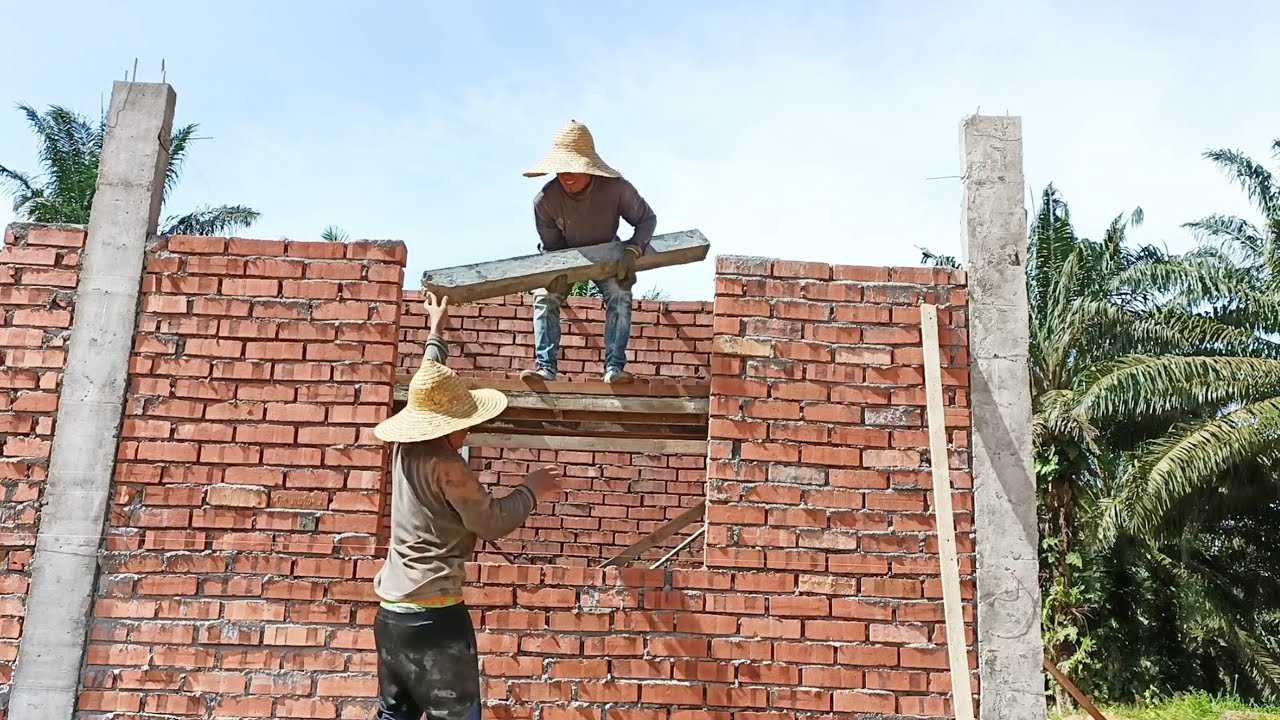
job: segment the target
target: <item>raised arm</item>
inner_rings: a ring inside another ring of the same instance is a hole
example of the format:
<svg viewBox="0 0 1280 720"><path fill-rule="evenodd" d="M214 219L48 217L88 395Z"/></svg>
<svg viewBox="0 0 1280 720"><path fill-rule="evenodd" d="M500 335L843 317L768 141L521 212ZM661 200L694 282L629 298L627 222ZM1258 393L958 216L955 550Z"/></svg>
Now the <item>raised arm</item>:
<svg viewBox="0 0 1280 720"><path fill-rule="evenodd" d="M563 234L555 222L553 215L548 209L544 191L538 193L534 200L534 215L536 229L540 239L539 251L544 252L564 249L566 245Z"/></svg>
<svg viewBox="0 0 1280 720"><path fill-rule="evenodd" d="M443 337L442 331L447 320L447 310L448 296L438 299L433 293L427 292L424 299L424 308L429 320L429 333L425 350L425 359L442 364L447 364L448 346Z"/></svg>

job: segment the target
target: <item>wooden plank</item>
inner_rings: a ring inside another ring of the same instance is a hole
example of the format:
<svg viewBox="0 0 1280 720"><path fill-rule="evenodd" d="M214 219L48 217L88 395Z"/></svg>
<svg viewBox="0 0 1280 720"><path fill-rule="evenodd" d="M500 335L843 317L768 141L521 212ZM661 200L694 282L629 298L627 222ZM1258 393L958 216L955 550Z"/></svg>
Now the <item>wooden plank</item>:
<svg viewBox="0 0 1280 720"><path fill-rule="evenodd" d="M641 424L681 426L681 430L691 427L706 427L709 419L707 414L679 413L650 413L560 410L548 412L544 409L532 408L509 408L498 419L503 420L551 420L569 422L598 422L628 424Z"/></svg>
<svg viewBox="0 0 1280 720"><path fill-rule="evenodd" d="M1095 720L1108 720L1105 716L1078 687L1047 658L1043 658L1043 666L1054 678L1059 684L1067 690L1081 707Z"/></svg>
<svg viewBox="0 0 1280 720"><path fill-rule="evenodd" d="M645 552L675 534L688 525L705 516L706 501L702 501L692 506L648 535L607 560L598 567L602 568L624 564L639 558Z"/></svg>
<svg viewBox="0 0 1280 720"><path fill-rule="evenodd" d="M659 425L643 423L609 422L571 422L553 419L530 419L514 420L504 416L475 427L474 432L498 434L566 436L605 438L622 438L633 437L657 439L690 440L707 441L708 430L705 426L689 425Z"/></svg>
<svg viewBox="0 0 1280 720"><path fill-rule="evenodd" d="M608 413L636 413L690 415L706 415L709 411L709 398L621 396L602 396L561 394L510 393L508 397L508 407L549 412L564 411ZM407 400L407 388L397 388L395 400L402 403Z"/></svg>
<svg viewBox="0 0 1280 720"><path fill-rule="evenodd" d="M587 396L564 394L513 394L508 397L508 407L557 411L582 411L620 413L632 412L666 414L707 414L709 410L709 398L659 398L637 397Z"/></svg>
<svg viewBox="0 0 1280 720"><path fill-rule="evenodd" d="M707 526L705 523L689 536L676 547L650 566L650 569L658 569L667 562L690 545L699 537L705 533Z"/></svg>
<svg viewBox="0 0 1280 720"><path fill-rule="evenodd" d="M423 290L448 296L451 304L459 304L533 290L545 286L560 275L567 275L570 283L614 275L625 248L618 242L608 242L600 245L555 251L475 264L429 270L423 274ZM653 236L650 253L636 260L636 269L640 271L703 261L708 256L710 243L698 229Z"/></svg>
<svg viewBox="0 0 1280 720"><path fill-rule="evenodd" d="M703 455L707 453L708 442L704 440L685 440L626 438L591 438L504 434L472 432L466 440L468 446L481 448L506 448L649 454L656 455Z"/></svg>
<svg viewBox="0 0 1280 720"><path fill-rule="evenodd" d="M710 397L710 382L695 380L676 382L657 382L640 379L628 384L614 384L591 381L587 382L555 381L551 382L510 378L464 377L463 381L470 389L485 388L496 389L507 394L526 393L597 395L625 397L635 396L648 397L675 397L706 398ZM412 377L412 373L396 373L396 382L402 391L406 389Z"/></svg>
<svg viewBox="0 0 1280 720"><path fill-rule="evenodd" d="M975 720L962 609L954 520L942 387L937 307L925 303L921 308L921 322L928 429L930 442L930 463L932 470L932 484L939 549L946 633L953 702L957 720Z"/></svg>

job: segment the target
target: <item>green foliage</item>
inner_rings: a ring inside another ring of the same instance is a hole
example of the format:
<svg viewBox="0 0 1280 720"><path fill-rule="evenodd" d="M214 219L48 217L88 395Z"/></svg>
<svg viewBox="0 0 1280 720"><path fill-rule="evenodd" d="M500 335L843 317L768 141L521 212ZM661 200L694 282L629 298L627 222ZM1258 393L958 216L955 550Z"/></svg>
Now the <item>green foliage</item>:
<svg viewBox="0 0 1280 720"><path fill-rule="evenodd" d="M1111 720L1280 720L1280 705L1264 706L1253 705L1232 697L1216 697L1206 693L1188 693L1177 695L1166 700L1147 704L1137 704L1099 707L1103 714ZM1071 712L1055 712L1050 714L1051 720L1088 720L1087 715L1075 711Z"/></svg>
<svg viewBox="0 0 1280 720"><path fill-rule="evenodd" d="M333 242L344 243L349 241L349 235L346 231L335 225L327 225L321 233L321 239L326 242Z"/></svg>
<svg viewBox="0 0 1280 720"><path fill-rule="evenodd" d="M1029 234L1028 263L1035 464L1040 507L1043 614L1046 653L1090 695L1103 701L1126 702L1164 698L1184 690L1236 694L1247 700L1280 700L1280 470L1280 257L1280 191L1270 171L1235 150L1205 153L1246 191L1262 221L1215 214L1185 225L1202 239L1200 246L1180 256L1126 242L1126 230L1142 223L1142 210L1116 217L1097 241L1077 236L1066 203L1051 185L1042 193ZM954 259L923 251L922 263L954 267Z"/></svg>
<svg viewBox="0 0 1280 720"><path fill-rule="evenodd" d="M19 107L37 138L41 173L37 175L19 171L0 165L0 185L13 200L13 212L22 220L41 223L87 224L94 196L107 119L105 112L96 123L64 107L52 106L43 114L22 103ZM201 208L191 212L165 216L159 234L219 235L231 233L248 227L260 217L257 211L241 204ZM166 172L164 195L166 199L179 179L198 126L193 123L174 130L170 139L170 157Z"/></svg>
<svg viewBox="0 0 1280 720"><path fill-rule="evenodd" d="M570 285L570 296L597 298L601 298L603 294L589 281L580 281ZM670 299L669 293L665 290L654 286L637 297L642 300L666 301Z"/></svg>

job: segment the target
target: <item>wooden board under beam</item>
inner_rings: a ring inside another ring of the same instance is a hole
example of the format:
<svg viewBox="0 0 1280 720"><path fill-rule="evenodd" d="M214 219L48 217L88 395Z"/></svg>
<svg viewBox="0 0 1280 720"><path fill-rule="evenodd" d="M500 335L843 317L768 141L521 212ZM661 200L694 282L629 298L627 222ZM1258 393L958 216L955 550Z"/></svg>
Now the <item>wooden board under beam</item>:
<svg viewBox="0 0 1280 720"><path fill-rule="evenodd" d="M709 398L710 394L710 382L701 380L692 380L676 382L653 382L641 379L625 384L613 384L600 381L545 381L510 378L464 377L463 381L470 389L491 388L508 394L519 393L535 393L620 396ZM396 373L396 383L403 391L412 379L412 373Z"/></svg>
<svg viewBox="0 0 1280 720"><path fill-rule="evenodd" d="M559 450L594 452L629 453L659 455L706 455L709 443L704 440L687 440L624 438L601 438L503 434L473 432L469 434L466 443L468 447Z"/></svg>
<svg viewBox="0 0 1280 720"><path fill-rule="evenodd" d="M498 419L505 421L545 421L550 420L577 423L615 423L677 426L682 429L690 427L700 427L705 431L709 419L707 414L677 413L660 413L591 411L559 410L549 412L544 409L509 407Z"/></svg>
<svg viewBox="0 0 1280 720"><path fill-rule="evenodd" d="M709 411L709 399L699 398L630 396L626 397L567 394L513 394L508 395L508 407L541 411L552 414L561 411L605 413L634 413L696 415L707 415ZM395 400L402 403L407 400L407 389L397 388Z"/></svg>
<svg viewBox="0 0 1280 720"><path fill-rule="evenodd" d="M706 441L708 433L706 425L681 425L621 422L579 422L554 419L512 419L504 416L475 427L473 432L497 434L561 436L591 438L634 438ZM618 419L627 419L624 414Z"/></svg>
<svg viewBox="0 0 1280 720"><path fill-rule="evenodd" d="M450 304L458 304L529 291L545 286L560 275L566 275L570 283L614 275L625 248L617 241L589 247L561 250L482 263L429 270L423 276L423 290L450 297ZM709 242L698 229L653 236L650 252L635 262L638 271L703 261L709 255Z"/></svg>

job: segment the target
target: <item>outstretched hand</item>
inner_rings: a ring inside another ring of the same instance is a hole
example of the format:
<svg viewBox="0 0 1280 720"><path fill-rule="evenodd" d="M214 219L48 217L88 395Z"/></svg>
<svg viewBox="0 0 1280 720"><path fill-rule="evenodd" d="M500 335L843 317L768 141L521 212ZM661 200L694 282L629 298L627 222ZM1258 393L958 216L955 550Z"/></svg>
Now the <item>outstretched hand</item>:
<svg viewBox="0 0 1280 720"><path fill-rule="evenodd" d="M434 293L427 291L424 301L424 308L429 320L429 325L431 333L438 333L447 319L448 309L448 297L444 296L438 300Z"/></svg>
<svg viewBox="0 0 1280 720"><path fill-rule="evenodd" d="M525 478L525 483L539 500L545 499L553 494L558 490L563 479L561 468L554 466L542 466L527 474Z"/></svg>

